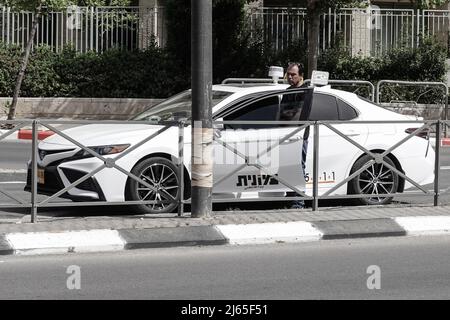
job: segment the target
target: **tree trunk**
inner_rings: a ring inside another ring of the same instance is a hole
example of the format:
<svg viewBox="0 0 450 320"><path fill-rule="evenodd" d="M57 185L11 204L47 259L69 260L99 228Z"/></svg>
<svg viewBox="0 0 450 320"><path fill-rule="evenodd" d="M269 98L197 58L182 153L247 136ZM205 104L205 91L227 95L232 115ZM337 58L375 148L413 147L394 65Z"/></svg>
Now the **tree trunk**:
<svg viewBox="0 0 450 320"><path fill-rule="evenodd" d="M313 0L309 0L307 5L308 23L308 69L307 78L311 79L312 71L317 69L317 65L319 46L320 19L320 12L317 7L317 1Z"/></svg>
<svg viewBox="0 0 450 320"><path fill-rule="evenodd" d="M16 111L16 107L22 83L28 63L31 50L38 24L38 22L42 13L41 10L41 6L39 6L36 11L36 13L32 24L32 28L30 32L27 44L22 60L19 72L18 73L16 79L14 91L12 102L9 110L7 120L14 120Z"/></svg>

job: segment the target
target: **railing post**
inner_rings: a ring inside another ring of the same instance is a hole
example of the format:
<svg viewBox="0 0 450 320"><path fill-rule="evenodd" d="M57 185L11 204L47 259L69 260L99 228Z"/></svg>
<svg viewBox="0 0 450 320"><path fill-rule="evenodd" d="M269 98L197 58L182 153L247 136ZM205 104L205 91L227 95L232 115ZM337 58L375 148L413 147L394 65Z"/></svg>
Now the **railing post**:
<svg viewBox="0 0 450 320"><path fill-rule="evenodd" d="M154 8L154 12L153 31L153 35L156 40L158 45L160 46L161 44L159 36L160 38L160 36L158 32L158 8L156 5ZM148 47L148 44L147 45Z"/></svg>
<svg viewBox="0 0 450 320"><path fill-rule="evenodd" d="M420 35L421 32L420 27L421 27L420 20L420 11L421 10L417 9L417 18L416 35L416 49L419 45ZM422 26L423 28L424 17L422 11Z"/></svg>
<svg viewBox="0 0 450 320"><path fill-rule="evenodd" d="M10 33L12 29L11 27L10 18L11 14L10 7L7 7L6 18L7 16L6 27L6 44L10 45Z"/></svg>
<svg viewBox="0 0 450 320"><path fill-rule="evenodd" d="M185 125L184 121L180 121L179 124L179 135L178 148L179 152L178 156L179 162L178 160L179 170L180 187L178 211L178 216L182 216L184 212L184 187L184 129Z"/></svg>
<svg viewBox="0 0 450 320"><path fill-rule="evenodd" d="M444 120L447 121L448 119L448 96L449 92L448 87L449 86L445 85L445 91L446 89L445 96L445 111ZM445 123L444 128L445 137L447 138L448 136L447 123Z"/></svg>
<svg viewBox="0 0 450 320"><path fill-rule="evenodd" d="M440 165L440 154L441 144L440 146L441 138L441 122L440 120L436 122L436 135L435 139L436 143L435 152L435 162L434 175L435 173L434 180L434 206L438 206L439 195L440 191L439 187ZM446 123L443 125L447 125Z"/></svg>
<svg viewBox="0 0 450 320"><path fill-rule="evenodd" d="M99 51L99 43L100 39L99 30L99 21L98 7L95 7L95 43L95 52L98 53Z"/></svg>
<svg viewBox="0 0 450 320"><path fill-rule="evenodd" d="M91 16L90 23L90 33L89 50L93 51L94 49L94 39L93 41L94 35L94 7L89 7L90 15Z"/></svg>
<svg viewBox="0 0 450 320"><path fill-rule="evenodd" d="M332 27L331 23L332 11L331 13L331 8L330 6L328 13L328 39L327 48L330 48L331 46L332 41L331 38L331 31Z"/></svg>
<svg viewBox="0 0 450 320"><path fill-rule="evenodd" d="M380 97L380 93L381 83L384 81L382 80L378 81L377 83L375 97L375 103L378 104L379 104Z"/></svg>
<svg viewBox="0 0 450 320"><path fill-rule="evenodd" d="M5 38L5 22L6 18L5 20L6 13L5 15L6 7L2 6L2 12L1 33L0 35L3 42L6 40L4 40Z"/></svg>
<svg viewBox="0 0 450 320"><path fill-rule="evenodd" d="M314 124L314 135L313 156L313 197L312 210L317 212L318 208L318 198L317 200L318 192L318 183L319 181L318 176L318 172L319 150L319 125L317 121Z"/></svg>
<svg viewBox="0 0 450 320"><path fill-rule="evenodd" d="M32 125L32 144L31 167L31 223L36 223L37 208L36 204L37 198L36 200L37 194L37 142L38 138L37 131L38 121L33 120Z"/></svg>

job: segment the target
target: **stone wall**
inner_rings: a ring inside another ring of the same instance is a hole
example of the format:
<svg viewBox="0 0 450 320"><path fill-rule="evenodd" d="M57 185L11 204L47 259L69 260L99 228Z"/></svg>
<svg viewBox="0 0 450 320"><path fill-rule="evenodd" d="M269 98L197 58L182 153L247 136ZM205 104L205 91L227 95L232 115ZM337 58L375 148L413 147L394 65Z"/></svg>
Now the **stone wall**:
<svg viewBox="0 0 450 320"><path fill-rule="evenodd" d="M149 107L153 106L163 100L161 99L152 99L98 98L19 98L16 114L16 119L31 118L44 118L57 119L59 118L105 120L125 120ZM0 118L4 118L7 111L5 106L12 98L0 98L0 105L2 109Z"/></svg>
<svg viewBox="0 0 450 320"><path fill-rule="evenodd" d="M445 104L417 104L411 105L407 103L380 103L381 105L390 110L399 113L407 115L411 115L421 117L425 120L445 120Z"/></svg>
<svg viewBox="0 0 450 320"><path fill-rule="evenodd" d="M126 120L142 111L155 105L164 99L133 99L93 98L19 98L16 116L17 119L32 119L36 118L57 119L61 118L72 119L97 120ZM413 105L402 103L394 103L390 104L382 103L383 106L398 113L419 116L426 120L445 119L445 112L444 104L435 105L431 104L417 104ZM0 98L0 104L1 110L0 119L5 118L7 113L5 106L6 103L11 101L11 98Z"/></svg>

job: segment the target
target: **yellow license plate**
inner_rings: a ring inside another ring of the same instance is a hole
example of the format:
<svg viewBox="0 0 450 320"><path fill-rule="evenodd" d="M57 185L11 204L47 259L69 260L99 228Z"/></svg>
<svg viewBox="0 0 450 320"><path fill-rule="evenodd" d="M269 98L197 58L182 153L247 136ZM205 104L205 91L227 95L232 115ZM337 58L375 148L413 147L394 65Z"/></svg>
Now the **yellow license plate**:
<svg viewBox="0 0 450 320"><path fill-rule="evenodd" d="M38 167L37 175L38 179L38 183L41 184L45 184L45 170L43 169L39 169Z"/></svg>

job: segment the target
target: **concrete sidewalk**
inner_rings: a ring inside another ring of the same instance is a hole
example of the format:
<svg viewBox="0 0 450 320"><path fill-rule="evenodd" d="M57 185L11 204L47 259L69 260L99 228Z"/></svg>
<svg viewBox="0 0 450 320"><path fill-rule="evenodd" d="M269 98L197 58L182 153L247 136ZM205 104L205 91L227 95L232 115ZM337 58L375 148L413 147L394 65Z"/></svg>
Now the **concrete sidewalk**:
<svg viewBox="0 0 450 320"><path fill-rule="evenodd" d="M214 212L213 216L208 218L191 218L189 214L178 218L175 214L157 215L104 216L86 217L54 217L38 216L38 223L31 224L29 214L21 219L0 220L0 254L37 254L104 251L177 246L258 244L266 243L313 241L344 238L450 234L450 206L388 207L375 207L327 208L317 212L307 210L238 211Z"/></svg>

